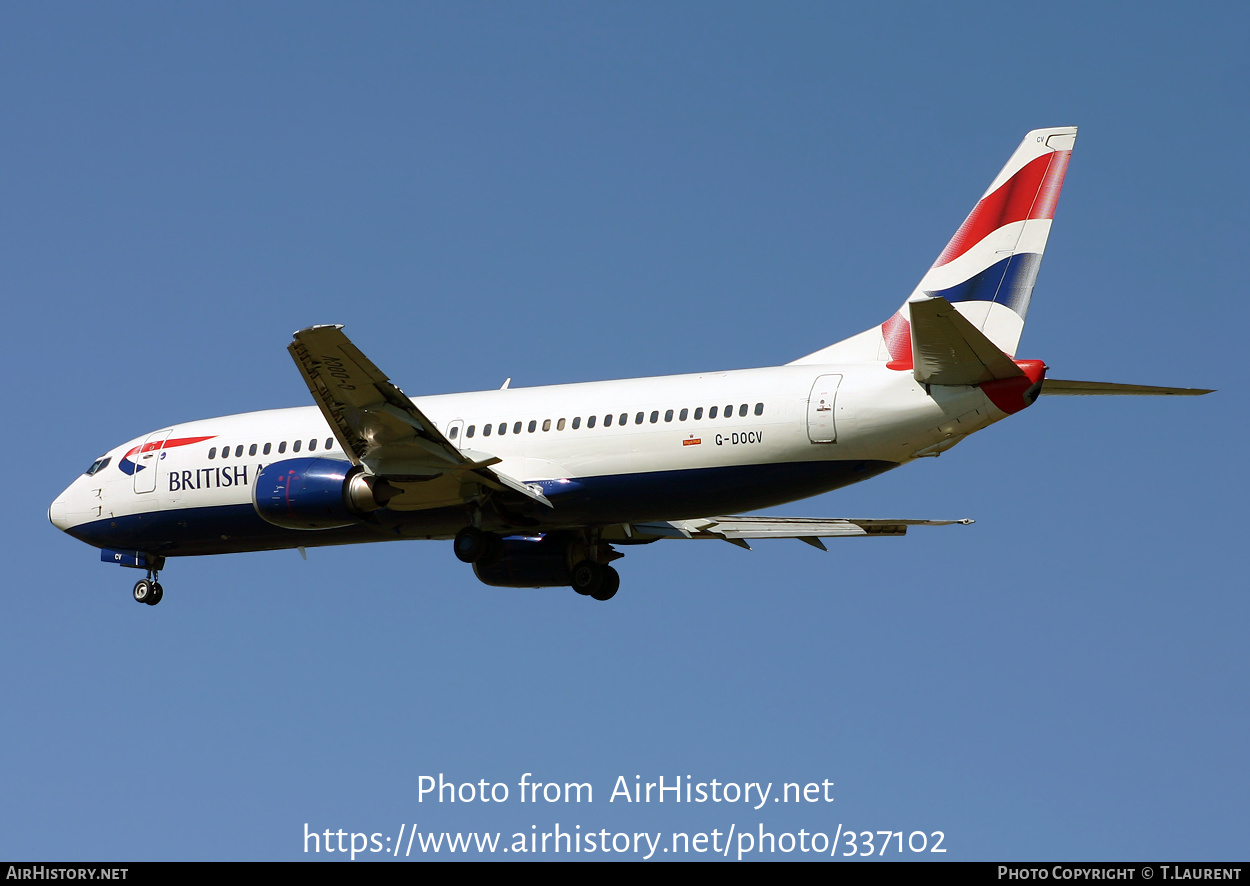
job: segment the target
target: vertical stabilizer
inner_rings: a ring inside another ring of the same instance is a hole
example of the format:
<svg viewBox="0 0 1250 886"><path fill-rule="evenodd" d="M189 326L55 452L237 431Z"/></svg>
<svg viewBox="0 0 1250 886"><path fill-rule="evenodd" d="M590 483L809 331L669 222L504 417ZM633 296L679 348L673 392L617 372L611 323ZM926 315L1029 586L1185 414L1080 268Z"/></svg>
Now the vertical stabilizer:
<svg viewBox="0 0 1250 886"><path fill-rule="evenodd" d="M1057 127L1029 132L913 292L908 302L940 297L954 304L959 313L1007 355L1014 356L1021 336L1036 276L1043 255L1077 131L1076 127ZM910 315L906 302L886 323L793 362L798 363L882 361L897 369L912 369Z"/></svg>

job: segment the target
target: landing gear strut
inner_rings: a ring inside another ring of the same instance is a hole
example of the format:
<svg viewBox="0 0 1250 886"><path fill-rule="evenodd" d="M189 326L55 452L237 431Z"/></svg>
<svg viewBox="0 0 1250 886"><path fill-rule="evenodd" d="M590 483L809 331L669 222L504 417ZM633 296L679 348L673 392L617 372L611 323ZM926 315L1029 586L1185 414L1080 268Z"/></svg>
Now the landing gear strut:
<svg viewBox="0 0 1250 886"><path fill-rule="evenodd" d="M133 597L136 602L154 606L160 602L163 597L163 588L157 580L158 571L153 568L148 568L148 578L139 580L133 588Z"/></svg>

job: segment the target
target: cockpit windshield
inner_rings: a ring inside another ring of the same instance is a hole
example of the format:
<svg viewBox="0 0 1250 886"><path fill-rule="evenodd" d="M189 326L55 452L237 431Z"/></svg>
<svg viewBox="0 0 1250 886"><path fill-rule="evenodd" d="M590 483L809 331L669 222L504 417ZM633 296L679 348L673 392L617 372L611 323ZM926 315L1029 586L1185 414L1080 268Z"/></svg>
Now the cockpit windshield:
<svg viewBox="0 0 1250 886"><path fill-rule="evenodd" d="M89 467L85 473L86 476L92 476L105 468L111 462L111 457L106 456L98 459Z"/></svg>

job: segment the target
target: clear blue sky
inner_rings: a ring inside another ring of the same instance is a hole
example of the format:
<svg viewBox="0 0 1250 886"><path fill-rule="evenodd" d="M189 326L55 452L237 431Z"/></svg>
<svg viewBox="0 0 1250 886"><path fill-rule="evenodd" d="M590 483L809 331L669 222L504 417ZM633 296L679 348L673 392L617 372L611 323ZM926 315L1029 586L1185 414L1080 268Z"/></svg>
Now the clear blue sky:
<svg viewBox="0 0 1250 886"><path fill-rule="evenodd" d="M8 575L0 602L0 857L38 859L299 859L309 828L395 834L401 822L432 830L728 831L944 830L947 859L1237 859L1247 854L1247 733L1244 330L1250 15L1243 4L993 6L958 4L62 4L7 4L0 11L0 266L7 316ZM1020 353L1047 360L1055 377L1221 388L1201 400L1049 398L939 458L776 512L812 516L976 517L975 526L916 531L905 539L836 541L825 554L799 543L660 543L628 554L617 599L602 605L566 592L486 589L443 543L404 543L171 561L158 608L130 601L135 578L48 524L49 501L106 448L176 421L310 402L285 346L297 327L336 322L411 395L690 371L781 364L881 321L903 300L1027 129L1070 124L1082 127ZM767 807L607 803L616 777L834 783L834 803ZM498 805L418 803L419 777L441 773L456 781L506 781L515 799ZM591 782L596 801L578 806L520 805L514 786L525 772L535 780Z"/></svg>

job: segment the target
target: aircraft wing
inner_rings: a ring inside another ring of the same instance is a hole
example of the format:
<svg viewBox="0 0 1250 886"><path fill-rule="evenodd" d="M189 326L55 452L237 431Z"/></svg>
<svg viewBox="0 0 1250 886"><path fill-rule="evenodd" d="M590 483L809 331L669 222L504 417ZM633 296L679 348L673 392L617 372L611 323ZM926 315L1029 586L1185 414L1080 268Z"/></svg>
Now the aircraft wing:
<svg viewBox="0 0 1250 886"><path fill-rule="evenodd" d="M946 520L894 519L833 519L749 516L722 516L692 520L630 524L626 529L627 537L662 538L712 539L723 540L749 549L747 539L788 538L796 539L827 551L820 539L832 537L897 536L905 535L909 526L934 526L973 523L971 519Z"/></svg>
<svg viewBox="0 0 1250 886"><path fill-rule="evenodd" d="M389 500L388 507L411 510L457 504L479 493L481 488L512 491L549 507L553 506L541 492L491 468L500 458L455 447L395 384L349 341L339 325L313 326L296 332L289 349L315 401L353 464L360 464L404 493Z"/></svg>

